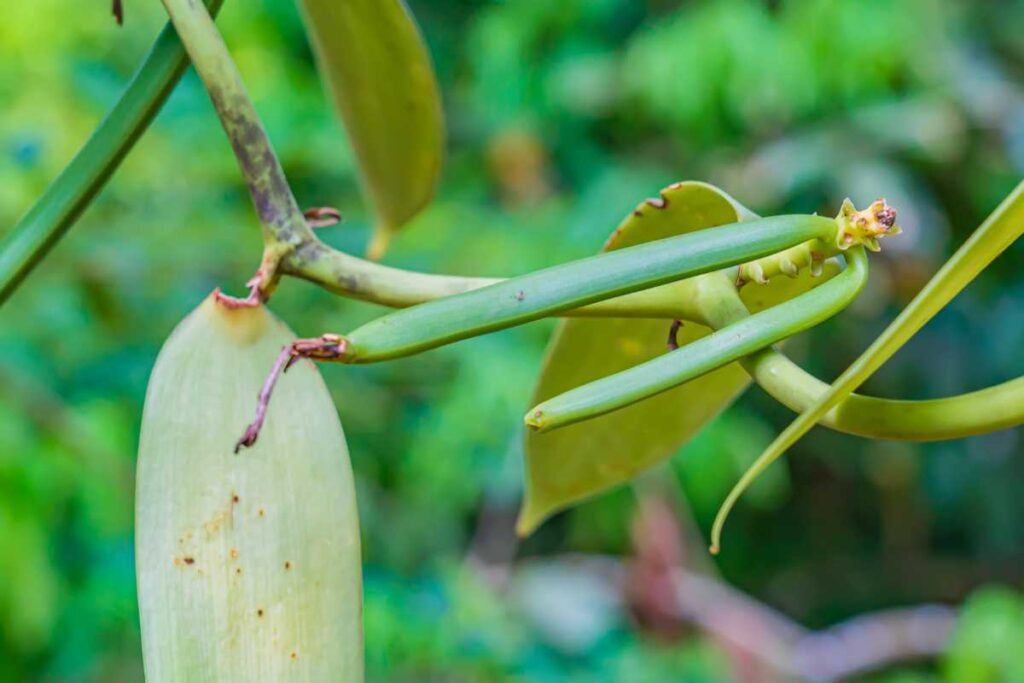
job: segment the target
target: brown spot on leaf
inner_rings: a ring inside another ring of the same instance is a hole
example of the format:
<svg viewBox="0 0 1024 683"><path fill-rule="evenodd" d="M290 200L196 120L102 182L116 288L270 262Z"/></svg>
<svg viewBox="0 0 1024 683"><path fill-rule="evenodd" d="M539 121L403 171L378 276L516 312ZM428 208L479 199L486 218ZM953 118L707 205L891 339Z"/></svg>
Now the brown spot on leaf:
<svg viewBox="0 0 1024 683"><path fill-rule="evenodd" d="M262 618L264 616L264 612L263 608L259 608L256 610L256 614L258 618Z"/></svg>
<svg viewBox="0 0 1024 683"><path fill-rule="evenodd" d="M284 569L286 570L290 570L292 566L291 562L289 561L285 561L284 565Z"/></svg>
<svg viewBox="0 0 1024 683"><path fill-rule="evenodd" d="M239 555L239 553L237 549L232 548L229 553L230 556L232 560L234 560L238 559Z"/></svg>
<svg viewBox="0 0 1024 683"><path fill-rule="evenodd" d="M657 198L650 198L644 201L645 203L657 209L664 209L668 207L669 202L667 198L662 195Z"/></svg>
<svg viewBox="0 0 1024 683"><path fill-rule="evenodd" d="M195 558L191 556L186 556L182 559L186 565L193 565L195 562Z"/></svg>
<svg viewBox="0 0 1024 683"><path fill-rule="evenodd" d="M295 660L297 660L298 656L296 652L294 651L293 650L290 654L290 659L294 661Z"/></svg>
<svg viewBox="0 0 1024 683"><path fill-rule="evenodd" d="M258 512L258 516L260 517L264 517L265 515L265 511L263 508L259 508Z"/></svg>

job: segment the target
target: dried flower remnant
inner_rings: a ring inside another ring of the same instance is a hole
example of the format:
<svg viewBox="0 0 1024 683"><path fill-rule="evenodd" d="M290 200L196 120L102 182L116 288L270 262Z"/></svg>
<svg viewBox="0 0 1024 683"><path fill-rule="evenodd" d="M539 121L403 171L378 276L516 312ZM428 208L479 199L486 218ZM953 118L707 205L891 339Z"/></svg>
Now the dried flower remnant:
<svg viewBox="0 0 1024 683"><path fill-rule="evenodd" d="M858 243L875 252L880 251L879 237L901 234L902 230L896 223L896 211L886 203L885 199L878 199L865 209L858 212L850 199L845 199L836 220L839 228L836 239L837 245L842 251Z"/></svg>

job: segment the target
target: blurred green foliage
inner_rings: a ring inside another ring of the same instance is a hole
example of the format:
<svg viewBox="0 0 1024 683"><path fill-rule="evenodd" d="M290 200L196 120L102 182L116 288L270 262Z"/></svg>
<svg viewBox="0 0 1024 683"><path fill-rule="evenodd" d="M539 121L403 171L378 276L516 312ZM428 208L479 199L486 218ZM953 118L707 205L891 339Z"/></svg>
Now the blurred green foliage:
<svg viewBox="0 0 1024 683"><path fill-rule="evenodd" d="M899 209L906 233L873 262L872 288L845 315L791 342L789 352L822 377L833 377L853 359L1024 172L1023 3L859 0L561 0L412 0L437 65L449 122L448 158L438 202L395 241L388 263L427 271L506 276L592 253L635 202L675 179L714 181L759 213L834 211L846 195L859 204L884 195ZM132 557L132 470L144 386L158 347L175 323L217 284L238 292L259 259L258 229L232 157L199 82L191 73L81 223L0 313L0 680L137 680L141 677ZM563 610L530 608L559 584L545 575L498 593L471 570L476 559L562 557L566 552L628 555L635 494L623 488L559 516L516 550L509 534L521 489L521 420L552 322L543 322L381 366L324 369L347 431L356 470L365 543L367 649L371 681L716 681L738 676L725 649L691 631L667 639L641 627L622 605L604 604L582 579L568 583ZM931 445L868 442L818 429L804 440L737 512L719 569L729 581L813 628L874 608L928 601L959 603L977 586L996 581L1012 586L972 597L945 661L887 674L879 680L1010 680L1021 676L1021 588L1024 577L1024 472L1019 430ZM117 29L104 3L6 2L0 29L0 232L14 223L72 155L116 97L163 21L159 4L126 0L126 27ZM227 1L220 23L303 205L338 205L347 219L322 235L341 249L362 251L370 231L348 146L320 88L296 10L289 0ZM893 397L930 397L978 388L1018 373L1024 330L1021 246L1016 246L873 379L866 390ZM705 528L733 479L790 416L755 388L673 459L672 470L700 528ZM304 283L288 281L272 305L301 335L351 329L381 309L332 297Z"/></svg>
<svg viewBox="0 0 1024 683"><path fill-rule="evenodd" d="M1019 593L1000 587L992 587L977 591L965 604L959 628L950 645L949 655L945 664L946 675L952 680L969 682L1008 681L1024 679L1024 650L1019 646L1024 640L1024 601Z"/></svg>

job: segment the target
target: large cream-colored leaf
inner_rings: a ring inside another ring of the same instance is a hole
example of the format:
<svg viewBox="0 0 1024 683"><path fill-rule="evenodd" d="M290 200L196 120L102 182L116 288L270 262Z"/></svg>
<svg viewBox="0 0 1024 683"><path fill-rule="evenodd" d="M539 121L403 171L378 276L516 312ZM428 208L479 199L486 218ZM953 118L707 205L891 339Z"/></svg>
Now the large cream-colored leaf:
<svg viewBox="0 0 1024 683"><path fill-rule="evenodd" d="M352 474L342 429L328 392L312 362L299 362L279 383L258 443L236 455L233 446L253 414L258 392L280 349L295 335L263 308L229 308L211 296L178 326L161 351L148 386L140 439L136 499L137 576L146 679L151 683L165 681L325 681L360 682L363 674L360 541Z"/></svg>
<svg viewBox="0 0 1024 683"><path fill-rule="evenodd" d="M364 186L374 206L377 222L370 254L376 257L383 252L392 233L414 217L432 198L440 172L444 138L444 123L440 96L430 56L412 16L403 0L299 0L323 80L346 127L358 161Z"/></svg>
<svg viewBox="0 0 1024 683"><path fill-rule="evenodd" d="M737 397L749 383L749 377L734 363L659 395L600 417L546 433L528 432L526 436L526 495L517 526L519 534L527 535L552 514L580 500L626 482L641 471L667 458ZM633 366L665 353L669 321L641 319L572 319L561 321L551 341L531 406L586 383ZM606 251L757 217L721 190L700 182L684 182L669 187L656 199L644 201L614 232L604 247ZM752 283L743 288L742 296L750 308L757 311L789 298L823 281L803 273L795 279L776 278L766 285ZM687 323L677 336L681 346L710 332L708 327ZM827 266L827 276L835 273L834 265Z"/></svg>

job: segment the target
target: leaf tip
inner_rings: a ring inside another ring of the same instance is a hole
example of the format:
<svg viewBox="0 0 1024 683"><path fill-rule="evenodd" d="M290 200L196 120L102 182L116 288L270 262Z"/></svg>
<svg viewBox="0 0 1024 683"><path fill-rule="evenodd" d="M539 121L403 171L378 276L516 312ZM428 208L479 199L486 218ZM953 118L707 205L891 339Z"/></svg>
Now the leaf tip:
<svg viewBox="0 0 1024 683"><path fill-rule="evenodd" d="M532 512L530 504L525 504L516 522L515 529L516 536L521 539L526 538L532 534L543 520L543 518Z"/></svg>
<svg viewBox="0 0 1024 683"><path fill-rule="evenodd" d="M384 227L377 227L374 232L366 251L366 259L373 261L379 261L385 254L391 242L392 230Z"/></svg>

